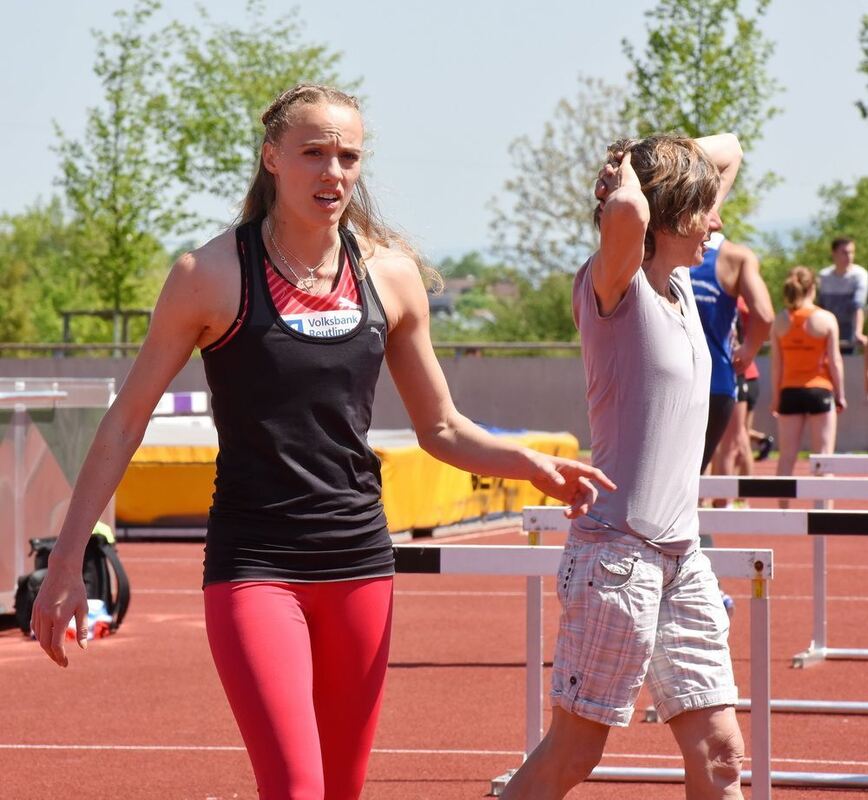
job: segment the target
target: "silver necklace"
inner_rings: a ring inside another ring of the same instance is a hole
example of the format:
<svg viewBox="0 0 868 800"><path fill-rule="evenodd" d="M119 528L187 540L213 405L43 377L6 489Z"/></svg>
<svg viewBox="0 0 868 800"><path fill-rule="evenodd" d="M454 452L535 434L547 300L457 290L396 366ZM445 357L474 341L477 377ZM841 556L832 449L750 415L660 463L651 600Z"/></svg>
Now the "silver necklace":
<svg viewBox="0 0 868 800"><path fill-rule="evenodd" d="M323 266L326 262L334 258L335 248L333 247L322 261L312 267L305 266L301 259L288 248L287 249L291 256L308 271L308 276L302 279L295 270L289 263L275 237L268 216L266 216L265 223L269 238L280 259L295 279L298 286L308 293L313 294L314 288L323 279L316 274L318 269Z"/></svg>

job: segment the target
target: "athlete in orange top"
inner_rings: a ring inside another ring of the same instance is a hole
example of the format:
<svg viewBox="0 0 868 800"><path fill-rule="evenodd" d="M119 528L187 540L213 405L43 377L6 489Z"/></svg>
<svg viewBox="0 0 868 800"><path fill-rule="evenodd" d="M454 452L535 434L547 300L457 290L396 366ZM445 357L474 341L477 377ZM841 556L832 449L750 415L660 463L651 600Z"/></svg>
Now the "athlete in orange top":
<svg viewBox="0 0 868 800"><path fill-rule="evenodd" d="M772 330L772 412L778 419L780 457L777 470L778 475L792 474L806 422L810 431L811 453L830 453L834 451L836 431L836 410L841 413L846 407L843 380L843 365L838 346L838 325L834 315L814 305L816 290L814 273L806 267L798 266L791 270L783 287L787 308L777 315Z"/></svg>

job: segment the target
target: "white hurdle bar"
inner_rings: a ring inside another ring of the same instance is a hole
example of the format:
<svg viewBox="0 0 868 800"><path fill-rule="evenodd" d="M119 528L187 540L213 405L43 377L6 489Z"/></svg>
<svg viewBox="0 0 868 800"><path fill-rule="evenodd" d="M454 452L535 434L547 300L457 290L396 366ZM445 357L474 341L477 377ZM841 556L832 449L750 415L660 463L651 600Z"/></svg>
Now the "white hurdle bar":
<svg viewBox="0 0 868 800"><path fill-rule="evenodd" d="M699 509L700 528L704 534L734 534L815 535L817 541L825 541L824 535L834 532L849 535L868 535L868 512L735 509ZM782 699L771 699L771 710L777 712L831 714L868 714L868 701L833 701ZM785 496L806 499L828 499L832 495L837 496L838 489L826 491L816 485L816 481L833 487L836 481L828 478L808 479L759 479L769 492L772 488L771 483L778 480L791 481L793 492ZM819 626L825 635L826 620L825 560L821 568L814 564L814 605L815 643ZM833 658L867 658L868 651L837 649ZM714 492L722 492L723 480L704 479ZM658 716L652 707L645 711L645 721L655 722ZM798 654L793 659L793 667L804 667L805 654ZM751 699L741 699L736 706L739 710L751 709ZM758 494L759 488L754 485L752 497L776 497L774 494ZM800 489L801 481L810 481ZM727 481L740 480L726 477ZM725 492L715 496L728 496ZM818 653L813 660L819 660Z"/></svg>
<svg viewBox="0 0 868 800"><path fill-rule="evenodd" d="M540 743L543 732L542 577L556 575L563 547L459 545L429 546L395 545L396 572L458 574L518 575L527 577L527 693L526 756ZM772 550L747 550L714 549L705 551L718 575L751 579L753 584L751 607L751 692L758 701L756 711L751 713L752 770L743 774L743 782L752 784L754 800L770 800L774 775L770 768L770 628L768 594L768 582L772 577ZM683 770L596 767L590 779L661 782L676 782L685 780ZM559 517L559 528L539 528L524 526L529 530L565 530L567 522L562 509L547 506L543 510ZM513 773L509 772L492 780L492 794L499 795ZM779 780L786 780L789 773L778 773ZM524 520L528 522L530 509L525 509Z"/></svg>
<svg viewBox="0 0 868 800"><path fill-rule="evenodd" d="M860 500L868 502L868 477L841 478L815 477L749 477L727 476L701 476L699 498L794 499L817 501L848 500ZM868 462L864 468L868 471Z"/></svg>
<svg viewBox="0 0 868 800"><path fill-rule="evenodd" d="M699 509L700 529L707 534L736 534L809 535L814 537L813 607L814 615L813 638L807 650L794 656L792 665L800 669L827 659L868 659L868 649L832 648L827 646L826 608L827 604L825 535L868 535L868 511L814 510ZM830 483L836 479L822 478Z"/></svg>
<svg viewBox="0 0 868 800"><path fill-rule="evenodd" d="M805 533L810 525L806 514L823 515L812 519L812 526L824 533L826 528L853 527L836 514L854 513L829 511L817 512L710 509L699 509L700 528L707 532L757 534L756 516L753 525L743 523L749 515L771 514L765 519L776 519L777 530L762 530L769 533ZM756 716L761 715L763 727L770 718L774 701L770 699L770 684L765 682L760 692L753 678L756 664L755 649L765 645L765 653L769 655L769 641L767 637L762 645L755 643L758 625L762 624L756 604L758 585L755 581L751 602L751 692L753 701L741 701L739 706L750 708L752 739L755 743L752 764L756 770L756 759L760 756L756 748ZM770 772L772 785L805 785L851 787L868 787L868 774ZM569 533L569 522L564 515L564 508L538 506L525 508L523 512L523 529L533 534L536 539L544 532ZM728 576L718 571L717 552L741 552L710 549L704 551L711 561L713 569L720 578ZM709 532L706 526L711 513L723 524L721 528ZM597 768L592 777L600 770L601 779L613 769L620 774L633 774L625 768ZM858 515L854 525L865 525L868 520L868 512L854 512ZM684 775L680 770L666 770L671 776ZM770 759L770 748L761 757ZM640 777L624 777L623 780L640 780ZM765 625L770 620L766 608ZM800 515L801 526L793 515ZM764 665L764 674L768 674L768 665ZM777 701L784 704L800 701ZM753 791L755 799L762 796ZM655 780L669 780L661 777Z"/></svg>
<svg viewBox="0 0 868 800"><path fill-rule="evenodd" d="M827 631L827 563L826 540L821 536L813 540L814 586L814 618L812 639L807 648L794 657L793 664L797 667L807 667L829 659L868 659L868 649L834 648L828 646ZM868 480L852 477L868 475L868 456L849 454L810 454L809 459L811 472L816 476L813 480L825 481L832 485L848 483L855 480ZM860 498L816 498L822 502L817 504L828 509L833 499L867 499L864 493Z"/></svg>
<svg viewBox="0 0 868 800"><path fill-rule="evenodd" d="M862 476L868 475L868 455L846 454L809 454L810 471L815 475Z"/></svg>

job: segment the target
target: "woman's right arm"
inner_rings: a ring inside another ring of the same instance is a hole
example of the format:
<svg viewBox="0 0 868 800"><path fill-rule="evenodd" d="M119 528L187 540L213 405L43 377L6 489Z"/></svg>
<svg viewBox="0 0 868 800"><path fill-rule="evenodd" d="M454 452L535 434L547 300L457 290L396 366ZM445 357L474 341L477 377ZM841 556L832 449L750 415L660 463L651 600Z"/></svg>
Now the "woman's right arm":
<svg viewBox="0 0 868 800"><path fill-rule="evenodd" d="M70 619L75 615L79 647L86 648L87 622L87 605L82 578L82 566L84 550L95 524L121 480L129 462L142 439L153 409L172 379L186 362L206 328L207 293L193 255L187 253L173 266L156 305L145 341L114 402L104 416L80 471L58 539L49 558L48 571L33 607L31 626L43 649L59 666L67 666L68 661L64 647L65 632Z"/></svg>
<svg viewBox="0 0 868 800"><path fill-rule="evenodd" d="M618 306L633 278L643 262L645 236L650 217L648 202L642 191L640 182L631 164L630 151L620 156L620 163L605 165L601 172L594 191L601 203L600 228L600 247L590 265L593 288L603 315L608 315Z"/></svg>

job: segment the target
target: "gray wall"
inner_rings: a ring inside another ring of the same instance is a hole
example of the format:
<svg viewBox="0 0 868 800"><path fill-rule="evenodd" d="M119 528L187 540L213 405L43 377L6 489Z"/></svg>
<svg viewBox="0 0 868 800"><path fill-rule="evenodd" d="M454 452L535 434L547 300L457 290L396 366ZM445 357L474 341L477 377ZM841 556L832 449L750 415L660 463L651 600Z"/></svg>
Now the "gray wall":
<svg viewBox="0 0 868 800"><path fill-rule="evenodd" d="M501 427L570 431L578 437L582 447L588 448L590 439L584 402L585 380L579 358L491 358L467 356L440 360L457 406L467 416L477 421ZM0 377L115 377L119 385L132 363L132 359L0 359ZM865 400L863 359L861 355L844 356L847 394L849 409L839 417L837 451L868 450L868 404ZM376 428L409 428L409 421L385 365L378 387L373 423ZM168 387L173 391L190 391L207 389L201 360L193 357ZM755 428L775 434L776 425L769 413L768 368L767 357L759 357L758 362L762 374L760 399L756 414Z"/></svg>

